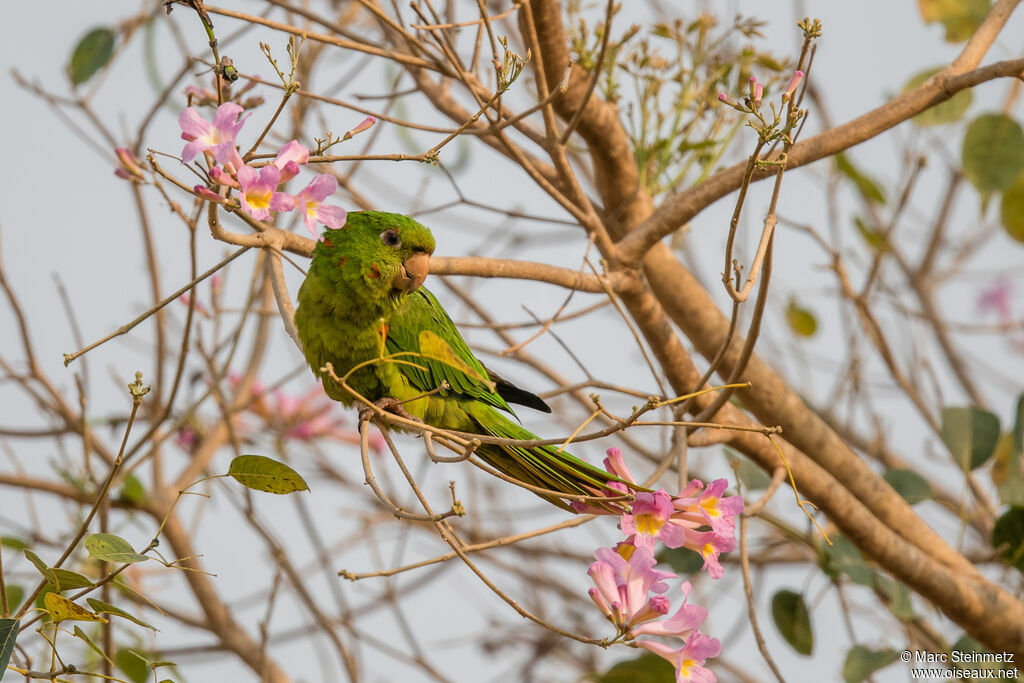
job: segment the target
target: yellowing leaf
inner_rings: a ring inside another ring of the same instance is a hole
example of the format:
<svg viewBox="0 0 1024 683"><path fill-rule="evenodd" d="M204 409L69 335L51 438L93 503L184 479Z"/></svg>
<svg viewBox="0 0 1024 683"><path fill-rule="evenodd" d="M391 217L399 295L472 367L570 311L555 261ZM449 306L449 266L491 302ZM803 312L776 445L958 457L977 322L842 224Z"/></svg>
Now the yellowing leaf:
<svg viewBox="0 0 1024 683"><path fill-rule="evenodd" d="M917 0L923 18L927 23L941 22L945 29L945 41L953 43L962 42L968 39L973 34L987 14L990 6L990 0Z"/></svg>
<svg viewBox="0 0 1024 683"><path fill-rule="evenodd" d="M54 622L71 621L95 621L107 623L107 619L92 612L55 593L47 593L44 599L44 605Z"/></svg>
<svg viewBox="0 0 1024 683"><path fill-rule="evenodd" d="M230 465L228 474L242 485L254 490L268 492L280 495L301 491L308 491L309 487L301 476L288 466L265 456L253 455L241 455L233 459Z"/></svg>
<svg viewBox="0 0 1024 683"><path fill-rule="evenodd" d="M795 300L791 300L788 305L786 311L786 318L793 332L799 336L806 337L811 337L817 332L817 322L813 313L807 309L800 306Z"/></svg>

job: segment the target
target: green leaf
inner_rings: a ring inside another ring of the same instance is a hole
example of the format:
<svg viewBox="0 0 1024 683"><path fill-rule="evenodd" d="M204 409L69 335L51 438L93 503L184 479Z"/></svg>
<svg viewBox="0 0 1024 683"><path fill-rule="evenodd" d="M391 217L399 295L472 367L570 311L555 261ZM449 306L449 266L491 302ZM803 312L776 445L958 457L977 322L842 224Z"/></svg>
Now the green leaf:
<svg viewBox="0 0 1024 683"><path fill-rule="evenodd" d="M686 548L681 547L676 549L664 548L656 554L656 558L657 562L667 564L676 572L682 575L688 575L696 573L700 571L704 563L704 561L700 554Z"/></svg>
<svg viewBox="0 0 1024 683"><path fill-rule="evenodd" d="M430 330L422 330L418 335L419 347L419 352L423 357L431 359L454 368L465 374L474 380L484 384L494 391L494 383L487 377L483 376L471 367L457 355L443 338Z"/></svg>
<svg viewBox="0 0 1024 683"><path fill-rule="evenodd" d="M867 244L874 250L888 250L887 240L884 232L874 227L869 226L866 221L859 216L855 216L853 220L858 232Z"/></svg>
<svg viewBox="0 0 1024 683"><path fill-rule="evenodd" d="M899 655L897 651L889 649L877 650L872 650L860 645L856 645L848 652L842 668L842 675L845 683L860 683L877 671L896 661Z"/></svg>
<svg viewBox="0 0 1024 683"><path fill-rule="evenodd" d="M1013 451L1018 455L1024 454L1024 392L1018 398L1014 416L1013 439Z"/></svg>
<svg viewBox="0 0 1024 683"><path fill-rule="evenodd" d="M101 27L92 30L81 39L75 48L69 62L68 69L69 77L73 85L78 86L88 80L108 63L113 53L115 44L115 35L109 28Z"/></svg>
<svg viewBox="0 0 1024 683"><path fill-rule="evenodd" d="M972 406L943 408L941 416L941 437L956 462L966 471L971 471L981 466L993 455L1000 436L999 418L991 412Z"/></svg>
<svg viewBox="0 0 1024 683"><path fill-rule="evenodd" d="M1001 113L978 116L970 125L964 138L962 150L962 163L964 174L983 196L1009 188L1024 169L1024 131L1015 120Z"/></svg>
<svg viewBox="0 0 1024 683"><path fill-rule="evenodd" d="M844 153L839 153L834 157L838 171L851 180L859 193L867 202L877 204L885 204L885 195L879 186L872 178L861 171L854 165Z"/></svg>
<svg viewBox="0 0 1024 683"><path fill-rule="evenodd" d="M16 550L23 550L29 547L29 544L24 540L17 537L9 536L0 537L0 546L7 547Z"/></svg>
<svg viewBox="0 0 1024 683"><path fill-rule="evenodd" d="M149 679L149 673L148 659L143 655L133 650L125 648L117 651L114 658L115 663L120 670L134 683L147 683Z"/></svg>
<svg viewBox="0 0 1024 683"><path fill-rule="evenodd" d="M838 536L834 538L833 545L824 547L821 563L823 571L833 578L837 578L841 575L845 575L855 583L873 588L876 573L868 567L860 551L844 536Z"/></svg>
<svg viewBox="0 0 1024 683"><path fill-rule="evenodd" d="M770 484L771 478L766 472L747 458L731 448L726 447L725 452L727 460L736 473L737 477L747 490L754 491L766 489Z"/></svg>
<svg viewBox="0 0 1024 683"><path fill-rule="evenodd" d="M91 557L103 561L127 564L149 560L148 556L137 554L127 540L115 535L106 533L97 533L89 536L84 540L84 545Z"/></svg>
<svg viewBox="0 0 1024 683"><path fill-rule="evenodd" d="M970 657L964 657L965 662L952 662L954 668L962 671L970 669L986 671L1009 670L1015 668L1012 663L993 661L992 657L994 653L976 640L967 635L963 635L952 647L951 651L963 653L970 653L984 656L978 657L973 661L967 661ZM1004 678L1001 680L1013 680L1020 681L1019 677ZM980 678L980 671L973 678ZM1004 660L1007 655L1003 654Z"/></svg>
<svg viewBox="0 0 1024 683"><path fill-rule="evenodd" d="M7 669L11 657L14 649L15 643L19 630L20 621L16 619L0 619L0 678L2 678Z"/></svg>
<svg viewBox="0 0 1024 683"><path fill-rule="evenodd" d="M923 477L913 470L903 469L890 469L884 475L885 481L911 505L932 498L933 493L929 484Z"/></svg>
<svg viewBox="0 0 1024 683"><path fill-rule="evenodd" d="M945 29L945 41L952 43L964 42L972 36L987 14L990 6L990 0L918 0L919 8L924 20L929 23L941 22Z"/></svg>
<svg viewBox="0 0 1024 683"><path fill-rule="evenodd" d="M70 590L94 586L94 583L86 577L76 572L59 568L49 568L53 574L58 592L64 592Z"/></svg>
<svg viewBox="0 0 1024 683"><path fill-rule="evenodd" d="M633 659L623 660L616 663L604 674L595 676L596 683L672 683L676 680L674 668L668 661L652 653L646 653Z"/></svg>
<svg viewBox="0 0 1024 683"><path fill-rule="evenodd" d="M119 501L135 504L140 504L146 502L149 497L141 481L133 474L129 474L125 479L118 497Z"/></svg>
<svg viewBox="0 0 1024 683"><path fill-rule="evenodd" d="M92 612L61 596L57 593L47 593L44 599L44 607L54 622L73 621L96 621L106 623L108 620Z"/></svg>
<svg viewBox="0 0 1024 683"><path fill-rule="evenodd" d="M797 335L803 337L811 337L817 332L817 322L813 313L809 310L800 306L794 299L791 299L787 305L786 314L787 321L792 331Z"/></svg>
<svg viewBox="0 0 1024 683"><path fill-rule="evenodd" d="M886 596L888 609L897 618L906 621L912 620L917 616L914 609L910 591L906 585L887 576L877 573L875 579L876 586L881 593Z"/></svg>
<svg viewBox="0 0 1024 683"><path fill-rule="evenodd" d="M1012 432L1007 432L1002 434L995 450L991 472L991 478L997 489L1001 503L1009 505L1024 505L1024 477L1021 476L1020 461L1021 454L1015 451L1014 444L1014 437Z"/></svg>
<svg viewBox="0 0 1024 683"><path fill-rule="evenodd" d="M241 484L251 489L281 495L301 491L309 491L308 485L299 474L286 465L265 456L253 455L242 455L236 457L231 461L228 474Z"/></svg>
<svg viewBox="0 0 1024 683"><path fill-rule="evenodd" d="M952 123L960 120L969 108L972 101L972 89L965 89L956 93L953 97L930 108L914 116L911 121L920 126L932 126ZM902 90L903 94L920 86L929 78L941 71L943 67L934 67L918 73L908 80Z"/></svg>
<svg viewBox="0 0 1024 683"><path fill-rule="evenodd" d="M24 589L22 586L15 584L7 583L5 586L6 598L9 609L13 614L20 606L25 594Z"/></svg>
<svg viewBox="0 0 1024 683"><path fill-rule="evenodd" d="M1003 191L1000 206L1000 216L1002 225L1009 236L1016 241L1024 243L1024 173L1020 173L1008 188Z"/></svg>
<svg viewBox="0 0 1024 683"><path fill-rule="evenodd" d="M102 658L113 664L109 657L104 653L80 627L76 625L74 629L74 635L85 642L88 646Z"/></svg>
<svg viewBox="0 0 1024 683"><path fill-rule="evenodd" d="M803 655L810 655L813 649L813 635L810 622L809 612L801 594L790 590L780 590L772 596L771 607L773 620L782 637L799 653Z"/></svg>
<svg viewBox="0 0 1024 683"><path fill-rule="evenodd" d="M133 622L139 625L150 629L155 632L158 631L155 627L139 619L133 615L111 604L101 600L93 598L87 598L86 600L96 613L101 614L110 614L115 615Z"/></svg>
<svg viewBox="0 0 1024 683"><path fill-rule="evenodd" d="M1001 557L1005 562L1019 571L1024 573L1024 507L1015 506L1011 508L996 521L992 533L992 547L998 551Z"/></svg>
<svg viewBox="0 0 1024 683"><path fill-rule="evenodd" d="M57 581L52 571L45 562L43 562L39 556L29 549L25 549L23 552L25 557L32 563L48 583L49 583L56 587L57 585Z"/></svg>

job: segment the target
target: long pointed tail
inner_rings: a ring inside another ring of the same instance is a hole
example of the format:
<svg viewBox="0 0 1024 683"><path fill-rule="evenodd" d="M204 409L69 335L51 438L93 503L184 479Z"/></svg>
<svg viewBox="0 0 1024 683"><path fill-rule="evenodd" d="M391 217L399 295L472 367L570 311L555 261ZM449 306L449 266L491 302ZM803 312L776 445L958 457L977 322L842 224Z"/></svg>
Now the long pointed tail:
<svg viewBox="0 0 1024 683"><path fill-rule="evenodd" d="M499 471L517 480L533 486L563 494L593 496L607 492L614 496L619 494L608 486L608 482L619 481L617 477L553 445L527 448L505 445L485 444L476 450L482 460ZM473 416L482 432L496 437L520 440L534 440L540 438L490 408L485 415ZM573 510L564 500L555 496L537 493L542 497L565 510ZM609 504L616 509L609 511L619 511L623 506L619 504ZM643 489L627 482L631 488ZM599 507L610 506L593 503Z"/></svg>

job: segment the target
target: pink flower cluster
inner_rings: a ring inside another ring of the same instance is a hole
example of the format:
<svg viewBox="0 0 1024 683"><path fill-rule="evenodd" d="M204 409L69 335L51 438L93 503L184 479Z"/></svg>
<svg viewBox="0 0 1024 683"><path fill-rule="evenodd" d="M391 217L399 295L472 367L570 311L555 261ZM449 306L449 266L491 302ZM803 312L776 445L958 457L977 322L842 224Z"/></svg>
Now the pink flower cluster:
<svg viewBox="0 0 1024 683"><path fill-rule="evenodd" d="M300 191L294 195L281 191L281 187L299 173L300 167L308 162L310 150L295 140L286 143L271 162L259 168L246 164L238 153L236 139L248 116L243 116L243 108L232 102L225 102L218 107L212 123L204 120L193 106L185 109L178 119L183 139L187 141L182 152L182 160L187 163L202 153L210 163L208 174L213 185L229 189L227 195L203 185L196 185L193 192L209 201L226 204L230 202L230 190L237 191L240 208L256 220L269 220L272 212L299 211L308 230L317 238L315 226L319 222L333 229L341 228L346 222L346 213L342 208L322 203L337 190L337 180L330 174L318 174ZM370 127L374 121L372 117L358 126L356 132Z"/></svg>
<svg viewBox="0 0 1024 683"><path fill-rule="evenodd" d="M676 668L676 682L714 683L715 674L703 666L707 658L719 656L722 648L718 640L698 631L707 615L707 609L701 606L686 604L692 587L688 581L682 584L683 602L673 616L665 618L670 610L670 600L663 595L668 589L665 579L677 578L675 574L654 569L656 561L651 548L623 542L614 549L602 548L595 553L596 560L587 571L596 586L588 591L592 600L633 646L645 649L669 661ZM679 639L681 646L674 647L658 640L634 639L645 635Z"/></svg>
<svg viewBox="0 0 1024 683"><path fill-rule="evenodd" d="M676 496L672 496L663 489L653 492L640 492L636 494L630 510L621 515L620 528L627 536L626 542L636 546L653 549L659 540L670 548L686 547L700 554L704 561L704 567L714 579L721 578L724 571L718 560L720 553L735 550L735 516L743 511L743 501L741 496L721 497L728 484L726 479L715 480L705 488L701 480L693 479L687 487ZM618 448L609 448L604 463L605 469L623 481L608 481L608 487L622 493L631 493L629 484L637 484L628 469ZM573 504L575 511L597 514L609 514L605 509L578 502Z"/></svg>
<svg viewBox="0 0 1024 683"><path fill-rule="evenodd" d="M724 479L715 480L707 486L695 478L684 490L674 497L663 490L637 492L629 510L621 514L619 527L628 537L613 549L601 548L595 554L597 561L587 570L596 587L590 590L591 598L627 641L641 635L669 636L680 638L682 646L674 648L660 641L637 640L631 643L666 659L675 666L677 682L691 681L706 683L716 680L714 674L703 666L705 660L721 653L720 642L696 630L708 614L704 607L685 604L691 589L690 582L683 582L684 603L672 617L666 618L671 603L663 594L668 590L664 579L675 578L674 574L654 569L656 543L660 541L669 548L685 547L699 553L710 576L716 579L723 577L724 570L718 559L720 554L735 549L735 516L744 510L741 496L722 497L728 482ZM605 469L619 480L608 482L609 495L633 493L632 485L639 486L627 468L619 448L610 448L604 461ZM573 506L579 512L609 514L607 509L576 502Z"/></svg>

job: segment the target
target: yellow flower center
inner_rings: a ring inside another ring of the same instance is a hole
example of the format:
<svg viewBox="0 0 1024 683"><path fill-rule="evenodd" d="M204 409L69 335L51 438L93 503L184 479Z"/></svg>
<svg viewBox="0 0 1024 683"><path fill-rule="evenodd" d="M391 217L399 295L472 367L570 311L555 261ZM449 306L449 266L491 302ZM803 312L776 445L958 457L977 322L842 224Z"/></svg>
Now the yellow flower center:
<svg viewBox="0 0 1024 683"><path fill-rule="evenodd" d="M717 517L721 516L721 512L718 507L719 497L709 497L699 503L699 504L707 513L711 517Z"/></svg>
<svg viewBox="0 0 1024 683"><path fill-rule="evenodd" d="M262 189L251 190L246 193L246 201L252 208L259 209L268 209L272 195L271 191L260 188Z"/></svg>
<svg viewBox="0 0 1024 683"><path fill-rule="evenodd" d="M663 525L663 521L655 515L647 513L643 513L635 516L634 523L637 532L643 535L656 535Z"/></svg>

